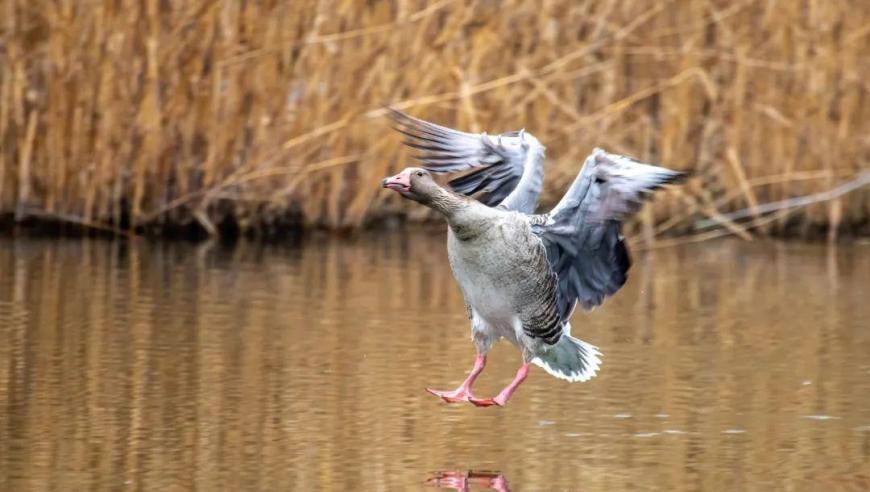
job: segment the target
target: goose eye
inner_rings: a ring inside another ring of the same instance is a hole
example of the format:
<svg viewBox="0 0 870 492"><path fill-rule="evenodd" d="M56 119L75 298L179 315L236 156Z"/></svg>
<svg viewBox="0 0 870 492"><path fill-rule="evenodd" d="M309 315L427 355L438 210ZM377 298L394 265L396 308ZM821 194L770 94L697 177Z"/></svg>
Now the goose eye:
<svg viewBox="0 0 870 492"><path fill-rule="evenodd" d="M423 176L424 173L421 171L417 171L416 174L418 176Z"/></svg>

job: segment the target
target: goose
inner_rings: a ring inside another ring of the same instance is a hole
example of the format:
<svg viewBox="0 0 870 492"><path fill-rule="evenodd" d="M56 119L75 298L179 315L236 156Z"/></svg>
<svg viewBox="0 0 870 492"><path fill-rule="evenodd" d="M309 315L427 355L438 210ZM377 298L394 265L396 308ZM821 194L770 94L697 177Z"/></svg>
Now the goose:
<svg viewBox="0 0 870 492"><path fill-rule="evenodd" d="M527 377L532 363L553 376L570 382L587 381L597 374L602 358L597 347L572 336L570 320L577 304L588 312L624 286L631 261L621 230L622 221L640 208L642 201L663 185L680 181L686 174L594 148L564 196L549 213L535 214L543 182L545 148L534 136L524 130L493 135L461 132L416 118L394 109L389 112L397 130L406 136L404 143L420 152L415 157L423 167L410 167L382 181L382 186L440 213L448 224L447 246L449 263L463 296L477 353L472 370L455 390L426 389L448 403L468 402L479 407L504 406ZM501 338L519 348L523 361L513 380L493 398L476 398L471 387L484 369L490 347ZM470 171L441 187L431 175Z"/></svg>

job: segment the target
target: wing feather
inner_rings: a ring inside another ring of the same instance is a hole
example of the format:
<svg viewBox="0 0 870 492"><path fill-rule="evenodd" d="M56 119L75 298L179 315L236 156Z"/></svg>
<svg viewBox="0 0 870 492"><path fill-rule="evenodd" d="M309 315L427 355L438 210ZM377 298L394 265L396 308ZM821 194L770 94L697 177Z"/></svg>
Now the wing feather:
<svg viewBox="0 0 870 492"><path fill-rule="evenodd" d="M492 137L485 133L475 134L454 130L416 118L399 111L391 110L389 114L396 124L394 128L406 136L404 144L420 152L412 157L422 162L425 168L434 173L451 173L472 171L449 182L453 190L466 195L478 195L479 201L490 206L497 206L533 214L542 187L544 147L531 135L522 131L506 133Z"/></svg>
<svg viewBox="0 0 870 492"><path fill-rule="evenodd" d="M621 222L640 207L643 201L664 184L677 182L684 177L683 173L639 162L633 159L596 149L586 160L582 169L565 195L550 213L531 217L533 231L540 236L545 245L550 266L559 278L559 312L563 321L567 321L578 303L586 310L592 309L619 290L627 280L627 272L631 264L629 252L621 233Z"/></svg>

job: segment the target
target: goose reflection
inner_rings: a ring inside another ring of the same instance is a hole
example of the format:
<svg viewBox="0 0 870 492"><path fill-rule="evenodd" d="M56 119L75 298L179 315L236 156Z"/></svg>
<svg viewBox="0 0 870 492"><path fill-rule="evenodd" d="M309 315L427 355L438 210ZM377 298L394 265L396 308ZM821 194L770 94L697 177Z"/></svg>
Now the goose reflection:
<svg viewBox="0 0 870 492"><path fill-rule="evenodd" d="M464 492L468 491L470 486L479 487L495 490L501 492L511 492L505 476L501 473L496 471L478 471L470 470L468 471L440 471L432 473L432 477L427 480L425 484L438 488L449 489L453 489L460 492Z"/></svg>

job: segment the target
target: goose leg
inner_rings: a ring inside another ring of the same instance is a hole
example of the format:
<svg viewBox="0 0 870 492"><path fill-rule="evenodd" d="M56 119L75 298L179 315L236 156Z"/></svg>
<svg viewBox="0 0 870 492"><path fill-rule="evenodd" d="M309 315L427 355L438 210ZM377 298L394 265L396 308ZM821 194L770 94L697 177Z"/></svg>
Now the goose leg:
<svg viewBox="0 0 870 492"><path fill-rule="evenodd" d="M440 398L449 403L454 403L468 401L473 398L471 391L471 387L479 375L484 369L486 361L486 355L479 353L476 358L473 369L465 380L457 389L450 391L437 390L430 388L425 389L430 393Z"/></svg>
<svg viewBox="0 0 870 492"><path fill-rule="evenodd" d="M502 492L510 492L507 481L503 474L496 472L480 472L470 471L466 472L450 471L438 472L431 478L426 481L426 485L432 485L438 488L450 488L460 492L466 492L470 490L470 486L473 485Z"/></svg>
<svg viewBox="0 0 870 492"><path fill-rule="evenodd" d="M493 398L481 399L470 397L468 401L477 406L482 407L497 405L498 406L505 406L508 400L528 375L529 369L530 368L529 363L524 363L517 372L514 380L497 395Z"/></svg>

